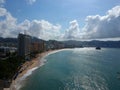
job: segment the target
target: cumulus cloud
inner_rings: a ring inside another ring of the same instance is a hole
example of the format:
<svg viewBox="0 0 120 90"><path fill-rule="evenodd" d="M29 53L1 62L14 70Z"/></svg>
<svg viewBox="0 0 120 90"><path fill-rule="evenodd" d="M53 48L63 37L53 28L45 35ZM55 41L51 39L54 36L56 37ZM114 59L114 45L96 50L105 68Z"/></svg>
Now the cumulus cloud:
<svg viewBox="0 0 120 90"><path fill-rule="evenodd" d="M78 37L79 31L80 31L79 26L77 20L74 20L70 22L70 26L65 33L66 34L65 37L67 39L73 39L77 37Z"/></svg>
<svg viewBox="0 0 120 90"><path fill-rule="evenodd" d="M5 16L7 12L5 8L0 8L0 16Z"/></svg>
<svg viewBox="0 0 120 90"><path fill-rule="evenodd" d="M86 23L84 27L80 29L77 20L71 21L70 24L69 28L68 28L63 36L66 39L76 39L80 40L85 39L95 39L110 38L120 37L120 6L116 6L114 7L105 14L107 15L102 16L98 15L88 16L86 18Z"/></svg>
<svg viewBox="0 0 120 90"><path fill-rule="evenodd" d="M61 27L60 25L54 25L47 21L43 20L32 20L34 21L25 20L21 23L18 23L16 18L15 18L4 8L0 8L0 36L5 37L17 37L18 33L23 32L26 30L30 35L46 40L51 39L58 39L59 35L60 35L60 31Z"/></svg>
<svg viewBox="0 0 120 90"><path fill-rule="evenodd" d="M30 32L32 36L36 36L42 39L48 40L51 39L58 39L59 38L61 26L59 25L54 25L48 22L48 21L43 20L37 21L39 20L33 20L31 23L29 30L29 32Z"/></svg>
<svg viewBox="0 0 120 90"><path fill-rule="evenodd" d="M2 4L4 4L6 0L0 0L0 7L1 7L5 6Z"/></svg>
<svg viewBox="0 0 120 90"><path fill-rule="evenodd" d="M26 0L28 4L32 5L32 4L36 2L36 0Z"/></svg>
<svg viewBox="0 0 120 90"><path fill-rule="evenodd" d="M45 20L31 20L33 21L26 20L22 21L24 22L18 23L16 18L12 16L10 12L7 11L4 7L0 7L0 36L3 37L18 37L16 36L20 33L23 33L25 31L29 34L36 37L46 40L53 39L58 39L60 35L60 31L61 27L59 24L54 25L51 23ZM29 4L31 4L35 2L37 0L28 0ZM0 0L0 4L2 4L6 1L4 0Z"/></svg>
<svg viewBox="0 0 120 90"><path fill-rule="evenodd" d="M4 4L5 2L5 0L0 0L0 4Z"/></svg>
<svg viewBox="0 0 120 90"><path fill-rule="evenodd" d="M107 15L102 16L98 15L88 16L86 18L86 23L84 27L83 26L82 30L80 30L77 22L75 21L74 20L74 25L72 24L70 24L70 26L68 30L66 32L64 36L68 36L70 39L71 37L75 39L77 38L78 39L96 39L109 38L113 38L120 37L120 6L115 6L117 7L114 7L105 14Z"/></svg>
<svg viewBox="0 0 120 90"><path fill-rule="evenodd" d="M120 6L117 6L108 11L106 15L104 16L97 15L93 16L88 16L86 19L86 24L84 28L84 29L89 37L90 38L109 38L120 37Z"/></svg>
<svg viewBox="0 0 120 90"><path fill-rule="evenodd" d="M29 20L25 20L25 21L19 24L17 28L17 30L21 30L19 31L24 32L25 29L27 32L28 33L32 36L34 36L45 40L54 39L58 39L59 35L60 35L60 31L61 27L60 25L54 25L47 21L43 20L34 20L30 22Z"/></svg>
<svg viewBox="0 0 120 90"><path fill-rule="evenodd" d="M65 33L61 33L60 30L62 29L60 24L53 24L45 20L33 20L31 21L27 20L22 21L24 22L19 23L17 22L17 18L13 17L10 12L8 12L5 8L1 7L0 8L0 36L5 37L17 37L18 33L23 32L24 32L25 29L30 35L46 40L52 39L61 40L69 40L67 39L76 40L91 39L95 39L112 38L119 38L120 36L120 6L115 6L117 7L114 7L110 10L107 11L106 15L102 16L98 15L88 16L86 18L86 23L84 27L82 28L79 27L79 24L77 20L74 20L68 23L71 25L66 29Z"/></svg>
<svg viewBox="0 0 120 90"><path fill-rule="evenodd" d="M68 39L74 40L83 38L81 36L85 35L84 34L84 33L80 28L78 23L77 20L72 20L74 21L69 22L70 26L66 31L62 38L69 40Z"/></svg>
<svg viewBox="0 0 120 90"><path fill-rule="evenodd" d="M8 36L8 37L12 36L13 33L11 33L15 31L14 30L16 27L16 21L17 19L13 17L12 16L9 12L6 12L8 11L4 8L0 8L0 36L4 37Z"/></svg>

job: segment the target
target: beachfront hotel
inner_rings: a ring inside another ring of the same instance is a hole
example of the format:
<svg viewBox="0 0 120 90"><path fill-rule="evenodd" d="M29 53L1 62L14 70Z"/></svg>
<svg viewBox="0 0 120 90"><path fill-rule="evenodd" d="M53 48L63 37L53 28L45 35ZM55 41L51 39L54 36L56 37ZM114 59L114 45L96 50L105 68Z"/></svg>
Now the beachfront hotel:
<svg viewBox="0 0 120 90"><path fill-rule="evenodd" d="M45 47L44 46L44 41L40 40L37 38L33 37L29 35L23 34L19 34L18 37L18 56L22 57L27 60L30 60L30 55L32 55L36 53L43 52Z"/></svg>
<svg viewBox="0 0 120 90"><path fill-rule="evenodd" d="M29 59L30 57L30 50L31 40L31 36L24 34L19 34L18 37L18 55L25 58L25 59Z"/></svg>
<svg viewBox="0 0 120 90"><path fill-rule="evenodd" d="M32 40L31 45L31 53L39 52L43 52L44 50L44 42L42 41L37 42Z"/></svg>

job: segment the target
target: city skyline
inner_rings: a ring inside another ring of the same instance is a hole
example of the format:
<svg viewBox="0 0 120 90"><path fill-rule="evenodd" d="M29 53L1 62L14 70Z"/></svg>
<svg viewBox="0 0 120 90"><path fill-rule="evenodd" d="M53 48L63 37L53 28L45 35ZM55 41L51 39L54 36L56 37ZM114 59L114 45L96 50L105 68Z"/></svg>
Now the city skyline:
<svg viewBox="0 0 120 90"><path fill-rule="evenodd" d="M94 39L105 40L120 40L120 25L119 27L120 21L120 1L118 0L114 1L110 0L101 1L97 0L90 0L92 1L84 0L68 0L64 1L64 0L59 1L57 0L52 2L47 0L19 0L21 1L15 0L10 0L12 1L6 0L0 0L0 36L5 37L17 37L18 33L23 32L26 30L28 34L45 40L53 39L58 40L90 40Z"/></svg>

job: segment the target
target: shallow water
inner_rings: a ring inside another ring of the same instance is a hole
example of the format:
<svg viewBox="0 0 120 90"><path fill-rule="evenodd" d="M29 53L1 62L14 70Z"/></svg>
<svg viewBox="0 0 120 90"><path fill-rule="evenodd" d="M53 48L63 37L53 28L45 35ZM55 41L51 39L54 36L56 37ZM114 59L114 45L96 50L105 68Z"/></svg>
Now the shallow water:
<svg viewBox="0 0 120 90"><path fill-rule="evenodd" d="M93 48L79 48L81 49L76 48L76 49L65 50L52 54L49 55L44 58L45 59L47 60L45 64L41 67L37 69L28 77L24 83L24 86L19 90L120 90L120 79L116 78L120 76L117 72L120 72L120 49L107 48L103 48L100 50L96 50Z"/></svg>

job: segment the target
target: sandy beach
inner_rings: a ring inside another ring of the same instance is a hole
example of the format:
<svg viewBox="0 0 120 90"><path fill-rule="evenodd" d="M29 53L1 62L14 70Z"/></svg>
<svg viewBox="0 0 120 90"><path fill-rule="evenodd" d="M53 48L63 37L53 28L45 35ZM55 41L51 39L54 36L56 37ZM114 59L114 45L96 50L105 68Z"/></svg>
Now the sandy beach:
<svg viewBox="0 0 120 90"><path fill-rule="evenodd" d="M56 51L60 51L58 50L50 50L52 51L47 51L36 55L36 58L34 58L30 61L27 61L23 64L21 70L22 68L22 71L17 77L15 80L13 80L11 85L10 88L6 88L3 90L20 90L18 89L22 86L18 86L18 84L22 84L22 81L28 76L30 76L26 74L29 72L29 74L33 72L31 71L33 71L39 67L40 66L42 66L41 59L43 58L50 53Z"/></svg>

